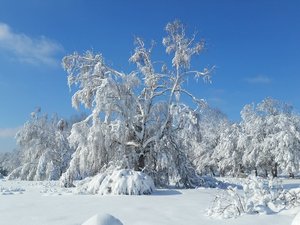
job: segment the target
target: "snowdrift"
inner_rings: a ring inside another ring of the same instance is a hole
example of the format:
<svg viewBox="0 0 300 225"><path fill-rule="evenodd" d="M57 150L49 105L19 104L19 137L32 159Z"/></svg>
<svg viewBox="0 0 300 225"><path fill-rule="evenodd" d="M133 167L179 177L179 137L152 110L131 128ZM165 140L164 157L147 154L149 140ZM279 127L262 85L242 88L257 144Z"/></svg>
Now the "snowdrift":
<svg viewBox="0 0 300 225"><path fill-rule="evenodd" d="M108 194L115 195L147 195L152 193L155 188L154 183L151 177L141 172L136 171L128 169L120 169L99 174L95 176L90 178L86 178L86 179L78 183L76 190L77 194L89 194L110 195Z"/></svg>
<svg viewBox="0 0 300 225"><path fill-rule="evenodd" d="M109 214L96 214L82 224L83 225L123 225L120 220L119 220L113 216Z"/></svg>
<svg viewBox="0 0 300 225"><path fill-rule="evenodd" d="M291 225L300 225L300 210L293 220Z"/></svg>

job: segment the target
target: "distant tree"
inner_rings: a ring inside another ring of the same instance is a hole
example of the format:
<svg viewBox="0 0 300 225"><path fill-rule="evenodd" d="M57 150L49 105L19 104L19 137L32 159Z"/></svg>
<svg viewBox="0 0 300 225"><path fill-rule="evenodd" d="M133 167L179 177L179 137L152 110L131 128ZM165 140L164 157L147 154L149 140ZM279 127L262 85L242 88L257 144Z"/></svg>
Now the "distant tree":
<svg viewBox="0 0 300 225"><path fill-rule="evenodd" d="M67 138L69 134L69 129L66 122L55 117L48 119L47 115L40 115L40 109L31 114L31 119L27 122L24 125L16 135L17 143L19 146L19 154L20 166L14 170L9 175L9 179L13 179L18 178L24 180L57 180L66 169L70 160L71 156L73 152L69 145Z"/></svg>
<svg viewBox="0 0 300 225"><path fill-rule="evenodd" d="M10 152L0 153L0 173L5 176L6 176L12 171L16 168L20 166L20 161L19 152L20 154L19 150L16 149Z"/></svg>
<svg viewBox="0 0 300 225"><path fill-rule="evenodd" d="M243 153L241 152L239 147L238 145L238 141L240 133L240 128L238 124L231 124L233 125L229 126L221 133L219 142L215 149L214 153L212 154L212 158L215 160L218 167L219 171L222 176L227 175L237 176L240 175L242 169L242 165L241 161Z"/></svg>
<svg viewBox="0 0 300 225"><path fill-rule="evenodd" d="M299 171L300 155L300 136L299 115L293 113L291 106L280 101L268 98L256 105L246 105L241 113L243 119L241 125L243 128L240 141L244 147L243 161L246 166L256 170L263 170L265 175L268 175L268 171L272 173L273 176L277 176L279 168L283 173L293 174Z"/></svg>
<svg viewBox="0 0 300 225"><path fill-rule="evenodd" d="M187 141L194 137L198 138L193 142L194 146L191 148L194 153L193 157L193 161L197 168L197 171L204 174L216 175L219 171L217 163L217 159L213 157L216 147L219 145L221 136L225 130L229 129L231 124L226 116L220 110L207 106L202 108L198 116L199 136L193 135Z"/></svg>
<svg viewBox="0 0 300 225"><path fill-rule="evenodd" d="M178 169L175 165L193 167L184 149L180 149L182 139L177 137L178 124L173 121L180 121L179 117L185 117L184 113L180 115L172 113L175 108L185 111L185 107L181 107L179 101L180 95L184 94L192 98L198 107L205 102L196 98L183 86L189 76L208 78L211 72L208 68L203 71L191 70L191 58L203 50L204 42L194 43L195 35L191 38L186 37L185 29L181 22L175 21L166 25L167 36L163 40L163 44L166 48L167 54L173 54L171 68L162 62L162 69L157 70L157 63L152 61L151 56L153 44L148 50L140 37L135 40L136 47L129 61L135 64L137 69L128 74L119 71L106 64L101 54L94 54L90 52L81 55L77 53L64 57L63 65L68 74L68 82L69 86L77 85L79 89L75 93L72 98L72 104L76 109L81 104L91 110L91 114L83 121L74 125L71 132L70 142L76 149L69 168L63 178L68 186L73 179L86 177L97 173L110 162L119 162L124 167L146 172L153 175L157 183L164 183L161 173L163 165L172 165L173 159L177 160L171 169L178 178L185 186L192 186L192 173L188 172L191 168L182 168ZM181 129L188 129L186 126Z"/></svg>

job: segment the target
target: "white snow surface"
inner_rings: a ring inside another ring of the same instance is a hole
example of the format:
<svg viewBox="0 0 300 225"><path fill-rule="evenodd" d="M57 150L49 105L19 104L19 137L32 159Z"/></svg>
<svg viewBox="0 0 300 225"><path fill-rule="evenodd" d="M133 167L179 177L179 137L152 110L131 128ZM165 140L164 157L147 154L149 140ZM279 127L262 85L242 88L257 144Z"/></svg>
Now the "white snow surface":
<svg viewBox="0 0 300 225"><path fill-rule="evenodd" d="M59 187L59 182L49 181L38 182L36 181L10 181L0 180L0 187L4 190L23 190L21 194L0 195L0 225L14 225L18 224L27 225L81 225L90 218L97 214L103 215L109 214L121 221L123 225L194 225L198 224L205 225L250 225L248 224L263 225L269 224L276 225L290 225L300 209L284 210L279 213L264 215L265 214L244 215L235 219L214 219L207 216L207 211L216 194L222 190L205 188L184 190L172 189L158 189L154 191L152 195L122 195L118 196L114 195L82 195L74 194L74 188L68 189ZM291 188L299 187L300 180L287 180L284 187ZM91 219L90 223L101 222L101 216L96 216L97 218Z"/></svg>
<svg viewBox="0 0 300 225"><path fill-rule="evenodd" d="M119 220L113 216L109 214L97 214L93 216L81 225L123 225L120 220Z"/></svg>
<svg viewBox="0 0 300 225"><path fill-rule="evenodd" d="M300 225L300 210L293 220L291 225Z"/></svg>

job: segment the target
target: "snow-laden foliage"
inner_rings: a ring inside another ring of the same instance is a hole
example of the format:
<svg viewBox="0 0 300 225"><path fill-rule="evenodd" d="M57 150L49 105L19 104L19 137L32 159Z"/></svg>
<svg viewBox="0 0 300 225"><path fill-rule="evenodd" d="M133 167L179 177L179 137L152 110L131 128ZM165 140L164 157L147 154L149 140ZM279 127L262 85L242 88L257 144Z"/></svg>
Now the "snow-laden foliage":
<svg viewBox="0 0 300 225"><path fill-rule="evenodd" d="M121 129L125 127L121 125L121 121L116 121L112 122L108 125L107 123L102 123L99 121L95 121L96 124L90 127L91 117L84 120L73 125L69 139L71 148L77 149L73 157L67 172L64 176L69 178L78 180L90 176L97 174L100 170L99 166L104 166L110 161L116 161L124 157L124 147L119 143L122 143L122 139L125 131Z"/></svg>
<svg viewBox="0 0 300 225"><path fill-rule="evenodd" d="M273 175L277 175L277 169L286 174L292 174L299 171L300 143L300 117L292 112L290 106L273 99L268 98L259 103L256 107L253 105L246 105L241 113L243 120L241 124L243 131L241 132L243 136L241 141L245 151L243 157L243 163L246 167L264 172L271 171Z"/></svg>
<svg viewBox="0 0 300 225"><path fill-rule="evenodd" d="M118 169L109 167L109 168L93 177L86 178L78 184L76 188L76 192L80 194L85 194L114 195L145 195L150 194L154 191L155 187L154 188L154 183L151 177L147 175L142 172L129 169Z"/></svg>
<svg viewBox="0 0 300 225"><path fill-rule="evenodd" d="M241 167L242 166L241 162L242 154L239 150L238 145L239 131L239 126L236 124L231 124L233 125L227 127L221 134L220 136L219 143L216 147L212 155L212 159L213 158L216 160L219 171L221 175L225 175L225 171L229 171L229 174L233 175L238 174L240 173Z"/></svg>
<svg viewBox="0 0 300 225"><path fill-rule="evenodd" d="M216 146L213 152L210 156L214 164L218 169L221 175L228 175L239 176L244 173L249 174L253 171L258 175L268 176L270 174L275 177L279 174L278 173L292 176L299 172L300 154L300 119L299 115L295 114L290 106L277 100L267 98L257 105L251 104L245 106L241 111L242 121L228 126L221 132Z"/></svg>
<svg viewBox="0 0 300 225"><path fill-rule="evenodd" d="M199 135L191 135L186 139L192 144L191 148L193 152L192 158L198 172L202 174L207 174L215 176L219 171L217 164L217 158L213 157L216 148L220 142L220 138L224 131L228 130L230 124L227 118L220 110L216 109L207 106L203 108L198 116L199 118L198 124L200 133Z"/></svg>
<svg viewBox="0 0 300 225"><path fill-rule="evenodd" d="M193 164L190 157L191 146L182 135L187 135L197 122L194 110L180 103L180 95L184 94L191 98L198 108L203 105L205 101L196 98L184 88L184 84L189 76L209 78L210 69L204 69L204 71L190 70L192 56L200 53L203 47L203 42L195 43L195 36L191 39L186 37L184 26L178 21L166 25L167 36L163 40L163 44L166 48L166 52L173 55L171 66L166 63L161 63L162 69L157 70L158 65L152 61L151 57L153 45L148 49L140 37L135 40L136 47L129 61L136 65L136 70L126 73L117 70L108 65L101 54L95 54L89 51L84 54L74 53L63 58L63 65L68 75L68 83L70 87L74 86L78 88L72 98L72 105L76 108L83 105L92 112L85 120L73 125L69 139L72 146L76 149L69 167L63 178L66 186L71 186L73 179L82 179L88 176L92 176L100 172L101 168L111 162L122 161L122 168L143 171L152 176L158 186L176 182L179 185L190 187L200 184ZM184 121L192 126L183 125ZM197 132L192 134L197 137Z"/></svg>
<svg viewBox="0 0 300 225"><path fill-rule="evenodd" d="M1 175L6 176L16 168L19 167L20 163L20 152L19 150L15 150L11 152L0 153L0 174L3 174Z"/></svg>
<svg viewBox="0 0 300 225"><path fill-rule="evenodd" d="M32 113L31 118L28 122L27 121L16 135L17 142L19 146L19 158L21 166L15 169L9 174L8 179L35 180L55 180L59 179L62 173L67 169L71 156L73 152L69 145L67 138L69 134L69 130L66 122L55 117L49 120L46 115L40 115L39 111Z"/></svg>
<svg viewBox="0 0 300 225"><path fill-rule="evenodd" d="M287 190L283 188L279 180L275 179L271 179L269 180L260 178L253 176L249 176L243 183L243 190L238 190L237 188L229 187L225 190L222 190L220 194L216 196L211 206L208 210L208 215L212 217L229 218L234 218L240 216L244 214L271 214L279 212L285 209L289 209L291 208L300 206L300 189L295 189Z"/></svg>

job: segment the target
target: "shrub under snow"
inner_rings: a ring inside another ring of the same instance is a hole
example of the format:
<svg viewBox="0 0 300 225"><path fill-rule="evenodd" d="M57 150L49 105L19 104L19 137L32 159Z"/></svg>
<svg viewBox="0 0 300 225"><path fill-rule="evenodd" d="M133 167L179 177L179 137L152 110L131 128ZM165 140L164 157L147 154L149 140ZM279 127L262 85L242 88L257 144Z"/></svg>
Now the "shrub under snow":
<svg viewBox="0 0 300 225"><path fill-rule="evenodd" d="M76 189L78 193L83 194L95 194L106 195L110 194L115 195L134 195L151 194L155 188L154 183L151 177L141 172L136 171L128 169L121 169L117 170L107 171L106 172L98 174L95 177L87 178L79 183Z"/></svg>
<svg viewBox="0 0 300 225"><path fill-rule="evenodd" d="M270 214L278 212L284 209L287 209L299 206L300 204L300 189L284 190L280 184L277 179L271 180L267 180L259 178L252 176L250 176L243 185L243 190L237 190L237 188L228 187L227 190L220 195L217 195L211 206L208 211L208 215L214 217L228 218L232 218L237 217L243 214Z"/></svg>

